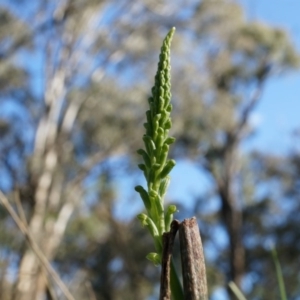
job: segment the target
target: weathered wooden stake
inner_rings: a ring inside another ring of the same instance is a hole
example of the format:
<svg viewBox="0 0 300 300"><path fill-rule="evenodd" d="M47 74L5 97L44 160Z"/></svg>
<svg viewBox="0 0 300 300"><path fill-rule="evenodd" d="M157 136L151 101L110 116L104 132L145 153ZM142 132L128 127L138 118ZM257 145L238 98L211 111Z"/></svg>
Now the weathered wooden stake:
<svg viewBox="0 0 300 300"><path fill-rule="evenodd" d="M179 234L181 254L182 270L183 276L184 296L184 300L207 300L208 298L205 263L203 249L199 230L196 218L194 217L189 219L185 219L179 226Z"/></svg>
<svg viewBox="0 0 300 300"><path fill-rule="evenodd" d="M176 219L172 223L170 232L164 233L163 238L162 266L161 277L160 296L159 300L171 300L170 277L172 250L176 234L179 228L180 249L181 253L182 270L184 293L184 300L207 300L208 298L205 263L203 249L198 225L195 217L189 219L185 219L181 224Z"/></svg>

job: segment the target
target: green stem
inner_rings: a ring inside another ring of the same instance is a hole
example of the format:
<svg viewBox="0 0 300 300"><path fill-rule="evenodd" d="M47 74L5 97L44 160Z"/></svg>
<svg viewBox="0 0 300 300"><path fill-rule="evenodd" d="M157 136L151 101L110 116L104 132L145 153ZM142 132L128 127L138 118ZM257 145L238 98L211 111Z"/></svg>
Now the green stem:
<svg viewBox="0 0 300 300"><path fill-rule="evenodd" d="M172 300L183 300L184 298L184 296L182 286L175 267L173 259L172 258L171 265L171 269L170 280L171 290Z"/></svg>

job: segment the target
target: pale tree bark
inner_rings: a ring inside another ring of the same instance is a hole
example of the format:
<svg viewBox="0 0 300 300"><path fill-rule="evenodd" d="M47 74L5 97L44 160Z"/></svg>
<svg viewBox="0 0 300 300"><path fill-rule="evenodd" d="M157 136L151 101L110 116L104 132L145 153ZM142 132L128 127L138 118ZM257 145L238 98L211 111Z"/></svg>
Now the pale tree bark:
<svg viewBox="0 0 300 300"><path fill-rule="evenodd" d="M71 12L72 1L66 1L63 5L59 6L53 14L54 25L59 24L56 34L53 38L61 41L60 50L57 55L52 39L47 42L45 70L46 86L44 96L45 112L41 117L37 128L33 155L31 161L30 177L34 187L33 206L32 213L28 221L28 228L41 250L49 261L53 259L62 240L69 220L74 210L79 204L83 192L81 183L91 168L111 154L114 149L119 148L114 144L105 151L99 152L92 156L88 157L79 169L76 177L68 183L60 166L64 163L64 155L69 155L63 151L72 151L62 149L62 143L69 139L81 107L88 98L76 99L67 103L66 98L68 90L68 84L76 73L93 74L95 66L82 64L86 57L86 51L95 41L93 26L102 18L101 11L102 2L85 7L79 19L70 21L70 25L66 19ZM27 247L22 255L19 268L18 278L14 295L14 300L44 299L46 291L51 285L45 272L31 248ZM107 55L106 64L110 63L113 58L114 51ZM66 24L64 27L62 20L66 20ZM50 213L56 217L47 217ZM102 73L102 78L105 72L103 68Z"/></svg>
<svg viewBox="0 0 300 300"><path fill-rule="evenodd" d="M58 162L58 157L56 141L58 129L58 116L65 93L64 83L65 79L65 74L62 70L58 70L54 76L52 81L45 94L45 101L48 108L47 112L41 120L38 127L36 136L35 151L33 156L37 163L42 164L37 181L37 185L34 197L34 202L33 213L28 225L29 230L39 246L43 249L43 244L45 236L45 225L44 221L46 216L49 203L49 196L53 187L56 188L53 184L53 178ZM40 266L37 258L29 247L24 253L20 263L19 274L15 299L21 300L30 299L40 299L37 294L37 289L39 285L36 284L36 281L39 276Z"/></svg>
<svg viewBox="0 0 300 300"><path fill-rule="evenodd" d="M68 221L74 209L74 200L68 201L61 203L63 177L60 182L55 180L55 175L60 159L59 154L59 120L65 100L66 92L66 84L70 71L67 63L70 58L70 40L66 36L63 41L65 44L60 51L58 67L56 69L51 67L52 63L50 55L48 55L46 72L48 72L44 97L46 110L39 123L36 132L34 152L32 157L33 165L31 169L32 176L36 182L36 186L34 196L34 201L33 212L28 223L28 228L36 243L44 253L47 259L51 259L61 240L65 230ZM44 295L47 277L42 268L37 257L29 246L25 250L20 262L18 278L15 292L14 299L18 300L37 299L43 299ZM44 221L49 209L58 215L57 219L49 219L49 221ZM50 54L50 47L48 47L49 52ZM79 193L76 197L80 197Z"/></svg>

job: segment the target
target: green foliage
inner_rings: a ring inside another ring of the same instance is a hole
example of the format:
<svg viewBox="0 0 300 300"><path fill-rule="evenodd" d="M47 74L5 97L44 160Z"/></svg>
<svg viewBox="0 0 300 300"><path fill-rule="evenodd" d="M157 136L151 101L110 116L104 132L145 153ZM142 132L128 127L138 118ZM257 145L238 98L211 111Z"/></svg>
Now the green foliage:
<svg viewBox="0 0 300 300"><path fill-rule="evenodd" d="M145 149L140 149L136 152L142 156L144 163L138 166L143 171L147 184L147 192L142 186L138 186L134 189L140 194L148 214L140 214L138 217L142 224L148 228L155 242L155 247L158 254L156 255L150 254L147 258L152 260L156 265L159 259L158 257L161 253L161 239L164 232L169 230L173 215L176 211L176 207L172 205L168 207L167 212L164 211L164 199L170 180L169 174L175 165L175 160L168 159L169 147L176 140L172 137L169 137L169 131L172 125L170 116L172 109L171 99L170 50L170 46L175 29L173 27L164 39L159 58L158 69L155 78L155 83L152 89L152 95L148 100L150 109L146 113L147 122L143 124L147 132L143 137Z"/></svg>

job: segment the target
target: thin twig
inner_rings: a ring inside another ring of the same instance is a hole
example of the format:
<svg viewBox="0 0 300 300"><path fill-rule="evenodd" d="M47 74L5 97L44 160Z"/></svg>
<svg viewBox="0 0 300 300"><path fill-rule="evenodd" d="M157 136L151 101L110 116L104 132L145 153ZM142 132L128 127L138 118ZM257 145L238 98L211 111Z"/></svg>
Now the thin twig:
<svg viewBox="0 0 300 300"><path fill-rule="evenodd" d="M170 278L171 262L173 243L174 245L174 240L180 224L177 220L175 220L171 223L171 227L170 232L165 232L163 235L163 241L162 262L161 278L160 293L160 300L169 300L171 299Z"/></svg>
<svg viewBox="0 0 300 300"><path fill-rule="evenodd" d="M19 217L16 213L11 205L8 200L2 192L0 190L0 201L2 204L7 210L19 228L26 238L30 246L40 261L43 266L51 276L63 293L65 297L69 300L75 300L74 298L66 286L62 281L59 276L53 268L37 244L29 231L27 227L24 223Z"/></svg>
<svg viewBox="0 0 300 300"><path fill-rule="evenodd" d="M190 219L185 219L180 225L179 230L179 234L181 254L182 269L183 275L184 297L185 300L208 300L205 263L202 245L198 225L195 217L194 217Z"/></svg>

